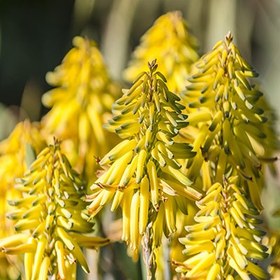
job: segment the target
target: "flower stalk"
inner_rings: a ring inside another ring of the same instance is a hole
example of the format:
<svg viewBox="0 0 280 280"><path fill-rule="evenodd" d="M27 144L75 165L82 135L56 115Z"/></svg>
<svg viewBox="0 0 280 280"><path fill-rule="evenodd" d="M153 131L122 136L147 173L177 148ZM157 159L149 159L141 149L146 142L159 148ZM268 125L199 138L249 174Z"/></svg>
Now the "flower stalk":
<svg viewBox="0 0 280 280"><path fill-rule="evenodd" d="M141 239L148 234L149 242L144 242L148 257L148 264L154 271L154 264L152 251L161 244L163 233L168 237L176 232L175 220L175 210L186 208L190 200L196 200L201 197L200 193L191 186L192 182L180 171L181 166L177 159L193 157L192 147L187 144L177 142L173 139L182 127L186 126L186 116L181 113L183 107L177 102L181 99L167 89L165 77L157 69L157 61L152 61L149 65L149 72L143 72L129 90L124 90L124 95L113 104L113 118L109 121L108 130L115 132L124 140L102 158L99 165L104 169L103 173L91 187L92 193L87 196L88 205L86 213L92 219L104 206L111 202L111 210L115 211L120 205L122 209L123 229L122 239L127 243L132 256L137 259Z"/></svg>

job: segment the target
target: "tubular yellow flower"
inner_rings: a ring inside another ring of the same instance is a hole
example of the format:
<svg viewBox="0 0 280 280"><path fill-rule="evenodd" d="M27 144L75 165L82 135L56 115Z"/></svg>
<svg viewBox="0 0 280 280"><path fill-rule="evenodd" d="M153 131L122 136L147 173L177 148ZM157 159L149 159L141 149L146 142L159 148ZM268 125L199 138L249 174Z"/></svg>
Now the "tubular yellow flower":
<svg viewBox="0 0 280 280"><path fill-rule="evenodd" d="M267 255L267 248L261 244L261 240L264 233L258 226L260 222L257 216L259 213L252 203L248 200L240 185L240 181L237 177L231 177L224 184L216 183L211 186L207 192L205 197L196 203L200 210L195 216L196 225L186 226L187 233L186 237L180 239L180 242L185 245L184 253L188 259L179 264L176 270L188 279L205 279L209 280L230 279L251 279L250 276L260 279L267 279L268 276L255 262L263 260Z"/></svg>
<svg viewBox="0 0 280 280"><path fill-rule="evenodd" d="M19 123L14 129L8 138L0 142L0 185L1 189L0 196L0 239L9 236L14 233L13 228L13 223L5 217L8 212L9 212L11 207L8 205L7 200L18 198L20 197L20 192L14 188L14 182L16 178L23 176L29 165L34 159L36 155L45 145L45 143L39 131L37 124L31 123L27 119L26 121ZM21 269L21 261L15 256L8 256L0 253L0 279L17 279Z"/></svg>
<svg viewBox="0 0 280 280"><path fill-rule="evenodd" d="M79 37L74 37L73 42L74 46L65 57L61 65L56 68L55 71L47 74L46 78L49 84L57 87L44 94L42 101L44 105L51 108L42 121L43 126L46 137L54 135L58 138L63 140L62 149L69 158L71 163L79 172L83 172L87 178L93 175L96 166L96 162L95 158L103 156L108 150L109 138L102 126L107 113L108 113L115 98L119 91L118 86L112 82L108 74L101 54L93 41Z"/></svg>
<svg viewBox="0 0 280 280"><path fill-rule="evenodd" d="M182 106L178 102L180 98L168 90L164 76L158 71L156 61L149 63L150 71L142 73L129 90L124 90L124 95L113 104L113 117L108 126L109 130L118 134L124 140L103 157L99 164L104 168L104 172L91 187L92 193L87 197L87 201L91 202L87 208L88 215L92 217L101 210L103 206L112 200L112 211L122 206L123 226L123 238L128 244L133 253L137 254L141 237L146 231L148 224L152 223L152 246L157 248L161 243L161 238L163 233L168 236L176 231L174 212L178 209L184 210L188 203L188 199L196 200L201 197L200 193L191 187L191 182L180 170L179 158L189 158L195 155L192 151L192 147L183 143L178 143L173 140L181 128L187 125L185 121L186 116L181 113Z"/></svg>
<svg viewBox="0 0 280 280"><path fill-rule="evenodd" d="M0 249L2 253L17 255L24 254L25 279L40 279L48 279L49 274L57 279L74 279L72 271L78 261L86 272L90 270L80 247L87 247L92 248L104 245L108 243L107 239L82 235L92 231L92 225L84 220L81 216L81 210L85 207L85 203L81 199L85 188L82 181L71 167L67 159L60 151L59 143L55 140L55 144L49 146L42 150L36 159L31 165L27 173L21 178L17 180L16 188L22 193L22 197L8 201L10 205L17 208L7 216L15 221L14 228L19 233L0 240Z"/></svg>
<svg viewBox="0 0 280 280"><path fill-rule="evenodd" d="M159 71L162 72L167 79L168 88L173 92L177 93L185 89L186 83L186 79L191 69L191 65L198 59L196 39L190 34L186 23L182 16L181 12L177 11L174 12L170 12L158 18L154 24L144 35L141 40L141 44L136 48L129 66L124 73L126 80L131 82L135 80L139 72L145 70L145 65L156 57L159 65Z"/></svg>
<svg viewBox="0 0 280 280"><path fill-rule="evenodd" d="M180 238L185 237L187 233L186 228L185 230L186 225L191 225L195 223L194 218L195 214L197 213L198 209L194 202L188 204L187 211L183 212L179 211L177 211L175 215L176 217L176 225L177 231L174 235L170 241L169 247L169 259L174 261L175 263L178 262L182 262L184 261L186 257L183 253L184 249L184 245L180 242ZM171 264L173 264L171 261L170 265L170 269L171 273L175 276L176 274L175 267L177 267Z"/></svg>

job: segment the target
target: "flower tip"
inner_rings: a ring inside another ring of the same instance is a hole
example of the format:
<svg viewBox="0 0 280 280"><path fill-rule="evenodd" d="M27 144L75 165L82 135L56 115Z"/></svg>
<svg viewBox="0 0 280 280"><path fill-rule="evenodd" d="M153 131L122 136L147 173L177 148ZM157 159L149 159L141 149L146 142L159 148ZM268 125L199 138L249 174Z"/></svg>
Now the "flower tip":
<svg viewBox="0 0 280 280"><path fill-rule="evenodd" d="M177 21L182 21L183 16L181 11L179 10L175 10L177 11L170 12L170 19L174 21L175 24L176 22Z"/></svg>
<svg viewBox="0 0 280 280"><path fill-rule="evenodd" d="M151 72L153 72L157 69L158 65L157 63L157 59L155 59L150 62L148 62L148 65Z"/></svg>
<svg viewBox="0 0 280 280"><path fill-rule="evenodd" d="M84 40L83 37L79 36L75 36L72 41L73 45L77 47L81 46Z"/></svg>
<svg viewBox="0 0 280 280"><path fill-rule="evenodd" d="M231 32L232 31L228 31L227 35L226 36L226 41L231 42L233 40L233 36Z"/></svg>

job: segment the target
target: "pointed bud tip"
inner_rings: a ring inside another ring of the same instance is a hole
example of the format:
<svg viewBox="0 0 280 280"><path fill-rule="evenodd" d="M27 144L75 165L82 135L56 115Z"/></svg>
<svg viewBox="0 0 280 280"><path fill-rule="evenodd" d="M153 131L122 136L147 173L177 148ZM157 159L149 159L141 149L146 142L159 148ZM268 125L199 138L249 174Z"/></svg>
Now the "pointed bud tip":
<svg viewBox="0 0 280 280"><path fill-rule="evenodd" d="M151 72L153 72L157 69L158 65L157 63L157 59L155 59L150 62L148 62L148 65Z"/></svg>
<svg viewBox="0 0 280 280"><path fill-rule="evenodd" d="M229 44L233 39L233 36L231 32L232 31L228 31L228 32L226 36L226 40Z"/></svg>

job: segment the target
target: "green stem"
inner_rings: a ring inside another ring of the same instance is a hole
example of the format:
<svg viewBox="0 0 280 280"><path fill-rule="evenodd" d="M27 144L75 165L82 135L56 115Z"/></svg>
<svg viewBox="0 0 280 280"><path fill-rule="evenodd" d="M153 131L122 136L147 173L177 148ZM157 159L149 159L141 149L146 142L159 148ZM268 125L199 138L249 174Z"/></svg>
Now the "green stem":
<svg viewBox="0 0 280 280"><path fill-rule="evenodd" d="M153 251L153 231L151 225L152 224L149 224L146 229L146 231L142 239L142 248L143 252L142 253L144 262L146 269L146 279L149 280L155 280L156 278L156 269L157 265L156 264L156 260L155 255Z"/></svg>

